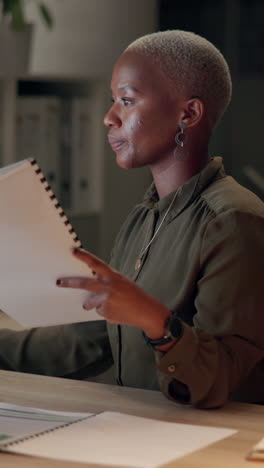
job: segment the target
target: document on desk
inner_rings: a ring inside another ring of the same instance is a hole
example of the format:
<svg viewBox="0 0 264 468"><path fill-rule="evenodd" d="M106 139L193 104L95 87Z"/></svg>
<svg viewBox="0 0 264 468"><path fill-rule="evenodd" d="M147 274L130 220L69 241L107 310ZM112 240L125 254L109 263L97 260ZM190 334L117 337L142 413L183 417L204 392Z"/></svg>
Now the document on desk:
<svg viewBox="0 0 264 468"><path fill-rule="evenodd" d="M249 460L256 461L264 461L264 438L262 438L252 449L249 453L246 458Z"/></svg>
<svg viewBox="0 0 264 468"><path fill-rule="evenodd" d="M230 436L238 431L230 429L190 425L156 420L108 411L97 414L89 413L64 413L4 404L0 404L0 450L4 451L67 461L138 468L155 468Z"/></svg>

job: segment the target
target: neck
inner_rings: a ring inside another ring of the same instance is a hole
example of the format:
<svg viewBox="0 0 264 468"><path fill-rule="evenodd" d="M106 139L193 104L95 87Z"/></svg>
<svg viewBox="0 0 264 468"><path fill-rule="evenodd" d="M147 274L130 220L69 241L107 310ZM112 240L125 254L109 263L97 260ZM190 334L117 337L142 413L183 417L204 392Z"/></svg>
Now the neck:
<svg viewBox="0 0 264 468"><path fill-rule="evenodd" d="M160 199L164 197L168 194L175 191L188 180L194 175L202 170L209 161L208 149L207 150L200 153L200 154L196 152L195 157L184 162L180 161L174 160L172 155L167 163L158 166L150 166L150 170L151 170L156 189Z"/></svg>

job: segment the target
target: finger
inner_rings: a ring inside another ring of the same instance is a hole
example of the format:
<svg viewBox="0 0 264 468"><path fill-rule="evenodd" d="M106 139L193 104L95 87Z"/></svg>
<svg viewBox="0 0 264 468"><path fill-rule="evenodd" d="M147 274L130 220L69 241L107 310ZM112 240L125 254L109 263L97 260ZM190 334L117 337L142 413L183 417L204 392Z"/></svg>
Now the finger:
<svg viewBox="0 0 264 468"><path fill-rule="evenodd" d="M104 315L105 311L104 305L100 305L102 306L96 307L96 311L98 315L99 313L99 315L104 317L105 319Z"/></svg>
<svg viewBox="0 0 264 468"><path fill-rule="evenodd" d="M104 276L108 276L112 274L113 270L104 262L100 259L94 255L82 249L76 248L74 248L73 251L74 256L85 263L93 270L97 273Z"/></svg>
<svg viewBox="0 0 264 468"><path fill-rule="evenodd" d="M83 309L87 311L93 310L95 308L97 314L103 317L104 317L104 307L103 305L95 307L94 305L88 304L83 304Z"/></svg>
<svg viewBox="0 0 264 468"><path fill-rule="evenodd" d="M83 303L83 307L85 310L89 310L92 308L99 308L103 307L105 303L109 297L110 293L104 292L105 293L95 294L93 293L89 295L84 304Z"/></svg>
<svg viewBox="0 0 264 468"><path fill-rule="evenodd" d="M103 305L96 307L96 311L100 316L104 317L105 320L109 323L116 323L114 324L120 323L118 319L112 317L112 315L110 311L108 310L107 303L104 303Z"/></svg>
<svg viewBox="0 0 264 468"><path fill-rule="evenodd" d="M56 284L57 286L61 287L77 289L81 289L94 292L97 293L104 292L109 290L109 284L99 279L95 279L86 277L62 277L57 279Z"/></svg>

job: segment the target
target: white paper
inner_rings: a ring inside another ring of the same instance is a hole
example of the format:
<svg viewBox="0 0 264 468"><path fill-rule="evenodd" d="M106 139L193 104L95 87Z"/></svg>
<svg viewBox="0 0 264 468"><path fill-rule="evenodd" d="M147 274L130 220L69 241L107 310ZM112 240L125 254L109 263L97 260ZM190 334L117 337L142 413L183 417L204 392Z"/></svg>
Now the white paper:
<svg viewBox="0 0 264 468"><path fill-rule="evenodd" d="M19 405L15 405L3 403L0 403L0 447L6 443L10 443L22 438L32 436L35 434L54 429L65 425L82 418L93 416L93 413L78 413L53 411L30 407L24 407Z"/></svg>
<svg viewBox="0 0 264 468"><path fill-rule="evenodd" d="M64 224L65 219L59 216L59 212L55 207L56 200L50 200L49 194L45 189L45 185L40 182L41 174L37 176L29 161L12 165L13 172L5 168L0 170L0 217L1 221L0 234L0 308L23 326L42 326L102 319L95 311L85 311L82 306L89 293L85 291L56 287L56 279L62 276L91 276L91 270L83 263L72 256L72 248L77 245L69 231L69 227Z"/></svg>
<svg viewBox="0 0 264 468"><path fill-rule="evenodd" d="M174 460L234 434L236 430L159 421L113 412L104 412L43 435L11 446L10 451L22 454L76 462L103 464L143 468L153 468Z"/></svg>

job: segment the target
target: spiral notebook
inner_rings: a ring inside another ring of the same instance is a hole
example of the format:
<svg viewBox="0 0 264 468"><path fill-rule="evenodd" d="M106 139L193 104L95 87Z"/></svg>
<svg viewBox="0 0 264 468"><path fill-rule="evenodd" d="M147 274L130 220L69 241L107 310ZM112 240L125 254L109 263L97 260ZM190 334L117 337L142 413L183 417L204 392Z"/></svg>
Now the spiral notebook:
<svg viewBox="0 0 264 468"><path fill-rule="evenodd" d="M77 462L140 468L154 468L193 452L234 434L237 430L177 423L156 420L115 412L108 411L97 414L91 413L69 413L57 412L0 403L0 450L34 456Z"/></svg>
<svg viewBox="0 0 264 468"><path fill-rule="evenodd" d="M72 248L81 246L79 239L35 160L27 159L0 169L0 217L1 221L0 238L0 309L25 327L44 326L102 319L95 310L87 312L81 307L89 293L79 290L57 288L56 279L61 276L73 275L82 276L91 276L92 274L88 267L73 256L71 252Z"/></svg>

